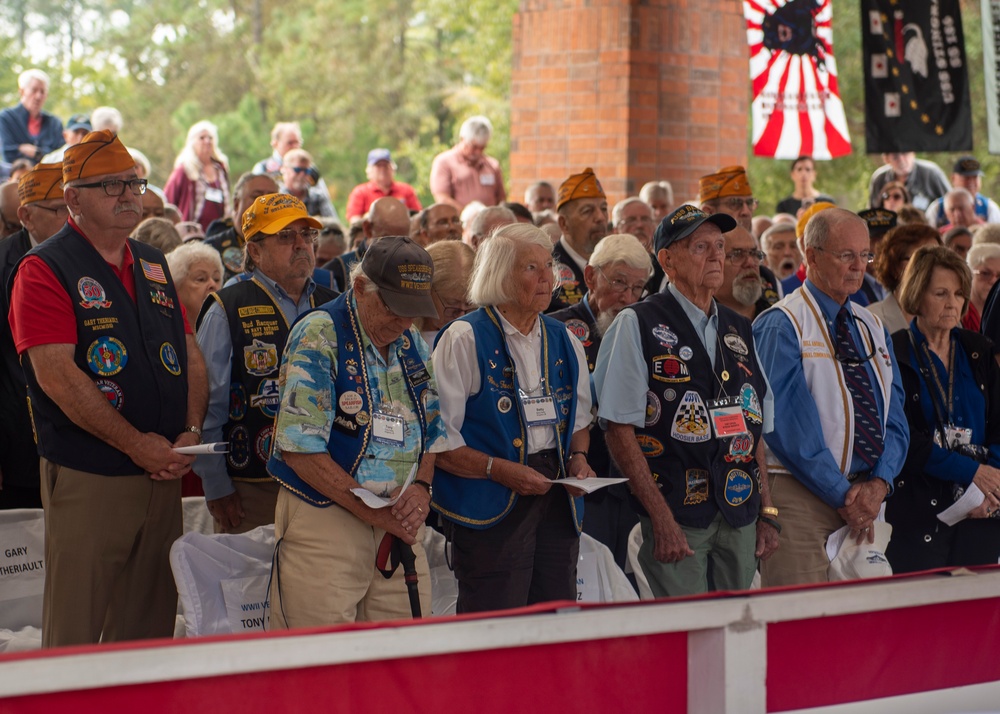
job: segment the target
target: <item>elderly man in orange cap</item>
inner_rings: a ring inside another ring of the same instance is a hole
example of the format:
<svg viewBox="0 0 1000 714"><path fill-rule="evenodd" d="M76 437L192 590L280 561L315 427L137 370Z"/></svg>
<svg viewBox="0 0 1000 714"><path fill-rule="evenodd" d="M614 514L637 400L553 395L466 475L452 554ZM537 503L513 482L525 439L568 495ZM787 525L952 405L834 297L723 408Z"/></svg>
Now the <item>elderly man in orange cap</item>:
<svg viewBox="0 0 1000 714"><path fill-rule="evenodd" d="M266 471L271 436L278 407L278 368L291 326L299 316L337 297L337 291L317 285L312 278L315 262L315 246L323 223L309 215L302 201L287 194L275 193L258 197L243 215L244 263L252 278L231 284L207 298L198 324L197 339L206 361L210 388L210 400L204 428L208 442L228 441L230 452L199 456L195 469L203 481L207 506L214 519L216 532L241 533L273 522L279 485Z"/></svg>
<svg viewBox="0 0 1000 714"><path fill-rule="evenodd" d="M116 135L98 130L66 150L62 168L63 192L69 215L66 225L24 257L14 275L9 322L25 374L41 463L41 493L45 516L45 583L43 613L43 647L171 636L177 596L168 560L169 545L181 534L180 477L190 469L193 457L174 450L199 444L207 396L204 364L185 317L162 252L127 237L139 221L146 180L137 178L134 160Z"/></svg>
<svg viewBox="0 0 1000 714"><path fill-rule="evenodd" d="M26 398L26 384L7 320L0 321L0 439L0 510L12 508L40 508L38 455L35 448ZM10 306L7 298L10 278L18 261L31 249L58 231L65 222L68 213L63 198L61 164L37 164L20 179L16 186L20 203L17 213L22 227L19 231L0 241L0 314L6 316Z"/></svg>
<svg viewBox="0 0 1000 714"><path fill-rule="evenodd" d="M607 197L593 170L587 167L582 173L572 175L560 185L557 197L557 209L562 236L553 248L553 256L557 263L558 281L557 298L552 306L558 309L579 303L586 291L584 272L591 255L600 240L607 236L609 217Z"/></svg>

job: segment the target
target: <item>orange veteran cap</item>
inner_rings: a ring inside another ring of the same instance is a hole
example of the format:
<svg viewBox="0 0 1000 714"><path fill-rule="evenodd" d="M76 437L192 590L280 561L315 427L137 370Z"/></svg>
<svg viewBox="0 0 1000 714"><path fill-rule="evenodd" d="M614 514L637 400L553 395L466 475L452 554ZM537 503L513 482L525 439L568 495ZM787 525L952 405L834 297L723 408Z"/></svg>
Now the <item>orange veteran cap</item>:
<svg viewBox="0 0 1000 714"><path fill-rule="evenodd" d="M814 204L804 211L797 221L795 233L797 238L800 239L804 236L805 229L808 222L813 216L822 211L827 209L837 207L833 203L821 201Z"/></svg>
<svg viewBox="0 0 1000 714"><path fill-rule="evenodd" d="M701 177L699 181L699 201L703 203L711 200L733 196L741 196L752 195L753 192L749 184L745 168L741 166L729 166L721 169L715 173Z"/></svg>
<svg viewBox="0 0 1000 714"><path fill-rule="evenodd" d="M135 167L136 162L117 136L106 130L88 133L80 143L67 148L64 154L62 165L63 183L74 180L123 172Z"/></svg>
<svg viewBox="0 0 1000 714"><path fill-rule="evenodd" d="M582 198L606 198L606 195L592 168L587 167L582 173L572 175L559 186L556 209L570 201Z"/></svg>
<svg viewBox="0 0 1000 714"><path fill-rule="evenodd" d="M62 163L41 163L36 165L18 180L18 195L21 206L42 200L57 199L63 198L62 179Z"/></svg>

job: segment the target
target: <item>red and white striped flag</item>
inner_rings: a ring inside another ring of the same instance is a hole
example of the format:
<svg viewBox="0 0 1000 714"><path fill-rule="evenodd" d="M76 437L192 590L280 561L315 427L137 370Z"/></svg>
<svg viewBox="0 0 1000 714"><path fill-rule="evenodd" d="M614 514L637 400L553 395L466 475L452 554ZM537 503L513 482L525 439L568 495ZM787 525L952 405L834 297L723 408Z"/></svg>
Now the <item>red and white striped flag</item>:
<svg viewBox="0 0 1000 714"><path fill-rule="evenodd" d="M833 54L831 0L743 0L750 54L750 76L753 88L752 113L752 138L754 155L791 160L804 154L819 159L829 159L852 153L845 114L839 94L836 62Z"/></svg>

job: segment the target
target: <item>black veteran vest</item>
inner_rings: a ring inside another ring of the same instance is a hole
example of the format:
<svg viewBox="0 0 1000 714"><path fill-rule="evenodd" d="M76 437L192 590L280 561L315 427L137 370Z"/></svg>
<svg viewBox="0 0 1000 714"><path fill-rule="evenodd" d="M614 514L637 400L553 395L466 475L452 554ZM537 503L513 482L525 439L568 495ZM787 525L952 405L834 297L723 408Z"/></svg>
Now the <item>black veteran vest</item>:
<svg viewBox="0 0 1000 714"><path fill-rule="evenodd" d="M173 442L185 427L187 401L186 346L181 305L161 251L130 239L136 294L134 303L120 280L95 248L68 225L29 253L42 259L50 267L73 301L77 327L76 363L128 422L140 432L158 434ZM87 472L109 475L138 475L145 471L124 454L74 424L40 388L26 352L22 357L40 455L54 463Z"/></svg>
<svg viewBox="0 0 1000 714"><path fill-rule="evenodd" d="M279 405L278 370L290 327L269 287L255 278L235 284L210 295L221 307L228 320L232 346L228 421L223 427L223 440L231 444L226 456L227 472L233 480L258 482L272 479L266 469L273 439L274 421ZM334 291L317 285L310 299L310 306L315 307L337 297ZM202 310L202 317L214 302L206 301Z"/></svg>
<svg viewBox="0 0 1000 714"><path fill-rule="evenodd" d="M334 413L328 445L328 451L332 459L353 478L366 454L372 434L372 407L368 381L369 366L366 359L358 315L350 303L354 292L351 288L335 300L318 308L327 312L333 321L337 337L337 368L332 397ZM410 328L396 342L396 354L402 366L404 379L418 417L420 432L420 459L424 454L428 427L426 401L433 387L430 374L414 342L415 331ZM269 473L287 489L316 506L325 507L332 505L333 500L307 483L290 466L271 455L267 465Z"/></svg>
<svg viewBox="0 0 1000 714"><path fill-rule="evenodd" d="M217 250L220 254L224 268L223 282L227 282L230 278L243 272L243 242L234 227L229 227L219 232L208 236L203 242Z"/></svg>
<svg viewBox="0 0 1000 714"><path fill-rule="evenodd" d="M643 351L649 370L645 426L635 435L657 485L678 522L688 527L706 528L720 510L729 524L737 528L753 523L758 514L760 499L759 470L753 457L762 432L762 401L767 388L755 355L750 322L722 305L718 305L718 331L714 369L697 333L674 296L665 290L631 307L637 313ZM710 401L730 396L739 405L747 433L717 438L713 432ZM636 499L632 500L639 514L646 513Z"/></svg>

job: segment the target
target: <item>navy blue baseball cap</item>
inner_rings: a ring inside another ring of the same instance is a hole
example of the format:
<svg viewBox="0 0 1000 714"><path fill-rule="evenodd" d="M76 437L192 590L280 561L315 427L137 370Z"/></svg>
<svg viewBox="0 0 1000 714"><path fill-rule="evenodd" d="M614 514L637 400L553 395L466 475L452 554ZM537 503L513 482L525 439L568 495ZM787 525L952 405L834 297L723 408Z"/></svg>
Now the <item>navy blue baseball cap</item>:
<svg viewBox="0 0 1000 714"><path fill-rule="evenodd" d="M727 214L723 213L708 214L694 206L686 204L681 206L663 219L656 229L653 236L655 251L659 251L689 236L699 227L706 222L710 222L719 227L723 233L729 232L737 226L736 220Z"/></svg>

